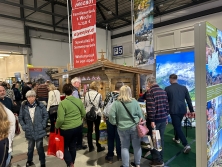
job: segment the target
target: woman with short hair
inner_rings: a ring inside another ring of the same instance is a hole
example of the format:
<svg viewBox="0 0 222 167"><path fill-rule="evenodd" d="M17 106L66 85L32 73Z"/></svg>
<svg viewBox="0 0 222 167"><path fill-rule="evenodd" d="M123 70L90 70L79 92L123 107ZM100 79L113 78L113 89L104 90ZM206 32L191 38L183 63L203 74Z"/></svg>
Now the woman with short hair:
<svg viewBox="0 0 222 167"><path fill-rule="evenodd" d="M19 122L22 128L25 133L25 136L28 141L28 152L27 154L28 158L26 163L26 167L34 165L33 160L34 147L36 146L40 161L41 167L45 167L45 154L43 146L43 137L46 136L46 126L48 117L48 113L47 112L44 104L36 99L36 92L33 90L29 90L26 94L26 96L27 100L23 101L21 106L19 118Z"/></svg>
<svg viewBox="0 0 222 167"><path fill-rule="evenodd" d="M93 127L93 123L95 127L96 139L97 152L100 152L105 150L105 147L102 147L100 143L99 144L99 140L100 134L99 127L101 120L102 112L101 114L102 102L102 96L98 91L98 83L94 81L90 84L90 86L89 90L85 95L84 102L86 109L86 113L88 113L94 104L96 110L95 110L97 117L95 121L87 120L87 125L88 129L87 136L89 151L90 152L94 151L93 141L92 139Z"/></svg>
<svg viewBox="0 0 222 167"><path fill-rule="evenodd" d="M2 105L1 103L0 106L0 151L1 149L0 154L0 165L1 167L5 167L6 165L6 161L8 157L9 144L8 137L7 139L9 132L10 126L10 122L9 122L7 114L3 106Z"/></svg>
<svg viewBox="0 0 222 167"><path fill-rule="evenodd" d="M58 106L61 100L60 99L60 93L56 88L54 85L55 84L49 84L48 87L49 92L48 95L48 101L47 110L49 113L49 117L51 125L50 130L50 132L54 132L55 130L55 124L57 117L57 111L53 113L51 112L50 111L57 106Z"/></svg>
<svg viewBox="0 0 222 167"><path fill-rule="evenodd" d="M83 104L81 100L72 96L73 88L72 84L65 84L63 87L63 93L65 93L66 97L63 101L60 102L57 113L57 118L55 126L58 129L60 129L60 133L64 138L64 159L67 165L67 167L74 167L75 160L76 156L76 144L77 140L82 134L82 120L85 116L86 112Z"/></svg>
<svg viewBox="0 0 222 167"><path fill-rule="evenodd" d="M134 162L131 162L131 166L141 167L140 166L140 162L142 153L141 150L140 142L140 138L137 131L136 126L142 118L143 119L144 119L141 108L140 107L137 101L132 96L131 90L129 86L125 85L120 88L120 92L118 98L117 97L118 100L114 102L110 110L109 117L109 122L114 125L117 125L118 133L120 137L121 145L121 151L122 163L123 167L129 167L129 152L130 142L132 142L132 144L134 152ZM125 107L126 107L132 116L136 123L132 120L130 116L126 110Z"/></svg>

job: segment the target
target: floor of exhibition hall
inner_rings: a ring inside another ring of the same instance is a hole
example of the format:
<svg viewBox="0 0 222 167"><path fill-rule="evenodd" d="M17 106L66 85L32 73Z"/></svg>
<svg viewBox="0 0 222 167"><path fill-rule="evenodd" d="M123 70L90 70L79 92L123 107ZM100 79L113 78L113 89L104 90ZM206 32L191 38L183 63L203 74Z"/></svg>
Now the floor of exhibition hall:
<svg viewBox="0 0 222 167"><path fill-rule="evenodd" d="M182 152L183 148L181 144L177 144L172 141L172 139L174 132L173 128L170 123L165 130L165 146L164 158L165 166L170 167L196 167L196 153L195 132L195 128L188 127L187 134L187 138L192 148L191 152L188 154L183 154ZM111 167L113 166L118 167L121 165L121 161L118 161L114 158L113 164L105 163L105 156L107 152L107 148L106 151L98 153L94 152L89 153L88 150L83 150L77 151L77 155L75 165L75 167L84 167L88 166L103 167ZM25 167L26 160L27 156L27 143L23 131L20 135L15 137L14 141L13 152L12 167ZM46 156L46 167L64 167L66 166L64 161L59 159L52 156ZM141 161L141 167L149 167L149 160L150 156L146 157L143 157ZM40 166L37 153L35 150L33 161L36 167ZM44 138L44 145L46 151L47 149L47 142L48 138ZM131 160L133 162L133 154L130 154ZM147 153L143 150L143 156ZM183 128L184 132L185 134L185 128ZM132 149L129 150L132 152Z"/></svg>

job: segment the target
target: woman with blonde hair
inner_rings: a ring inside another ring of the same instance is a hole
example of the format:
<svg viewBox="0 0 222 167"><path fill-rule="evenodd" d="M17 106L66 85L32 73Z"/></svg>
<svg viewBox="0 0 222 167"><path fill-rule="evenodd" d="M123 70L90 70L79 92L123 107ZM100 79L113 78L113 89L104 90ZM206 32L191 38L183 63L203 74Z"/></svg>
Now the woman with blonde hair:
<svg viewBox="0 0 222 167"><path fill-rule="evenodd" d="M144 119L141 108L140 107L137 101L132 96L131 90L129 86L125 85L120 88L120 92L118 98L118 100L114 102L110 110L109 117L110 124L117 125L118 133L120 137L121 145L121 149L122 167L129 167L129 152L130 142L131 140L134 152L134 162L131 162L131 166L140 167L141 153L140 138L138 135L137 131L136 126L142 118L143 119ZM131 114L136 123L132 120L129 114ZM129 113L127 111L128 109Z"/></svg>
<svg viewBox="0 0 222 167"><path fill-rule="evenodd" d="M90 152L94 151L93 140L92 142L93 125L93 123L95 127L96 139L97 152L100 152L105 150L105 148L101 146L102 145L98 142L99 140L100 133L99 128L100 123L102 114L101 112L102 104L102 95L98 92L98 88L99 86L97 82L93 81L90 85L89 90L86 94L84 100L85 100L84 102L86 110L86 113L88 113L91 109L93 105L95 106L95 110L96 114L97 115L96 120L92 121L93 120L87 120L87 125L88 129L87 136L89 151Z"/></svg>
<svg viewBox="0 0 222 167"><path fill-rule="evenodd" d="M49 92L48 95L48 101L47 110L49 113L49 117L51 125L50 130L50 132L54 132L55 130L55 124L57 117L57 112L58 106L61 100L60 99L60 93L56 88L54 85L55 84L49 84L48 87Z"/></svg>
<svg viewBox="0 0 222 167"><path fill-rule="evenodd" d="M7 114L2 104L0 104L0 151L1 149L0 154L0 165L1 167L5 167L6 165L6 161L8 157L9 144L8 137L7 139L10 127L10 122L9 122Z"/></svg>

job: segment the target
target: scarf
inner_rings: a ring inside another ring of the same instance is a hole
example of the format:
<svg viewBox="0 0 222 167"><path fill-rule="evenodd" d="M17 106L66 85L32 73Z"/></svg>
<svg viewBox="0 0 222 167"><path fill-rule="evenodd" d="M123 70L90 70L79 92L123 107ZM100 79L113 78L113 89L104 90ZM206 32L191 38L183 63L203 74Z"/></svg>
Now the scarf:
<svg viewBox="0 0 222 167"><path fill-rule="evenodd" d="M30 104L27 100L27 103L28 107L33 108L37 106L37 104L35 100L33 104Z"/></svg>

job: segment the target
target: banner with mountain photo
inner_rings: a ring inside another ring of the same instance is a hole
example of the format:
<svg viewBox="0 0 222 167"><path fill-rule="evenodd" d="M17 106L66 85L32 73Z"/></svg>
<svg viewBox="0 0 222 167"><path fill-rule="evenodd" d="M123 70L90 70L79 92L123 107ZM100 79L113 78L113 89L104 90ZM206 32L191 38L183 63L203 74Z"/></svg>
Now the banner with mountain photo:
<svg viewBox="0 0 222 167"><path fill-rule="evenodd" d="M153 0L134 0L134 15L135 19L134 24L135 44L135 56L136 62L135 66L139 66L141 68L147 69L147 66L155 63L154 58L154 54L153 35L153 16L154 4Z"/></svg>
<svg viewBox="0 0 222 167"><path fill-rule="evenodd" d="M96 42L96 0L72 0L72 42L73 56L74 68L78 68L86 66L93 63L97 61Z"/></svg>
<svg viewBox="0 0 222 167"><path fill-rule="evenodd" d="M207 134L207 158L208 162L207 167L221 166L222 162L222 31L218 29L214 26L207 22L206 23L206 83L207 95L206 100L207 98L206 109L206 118L207 128L206 126Z"/></svg>

